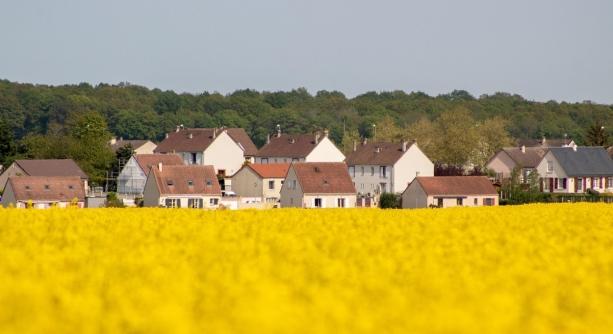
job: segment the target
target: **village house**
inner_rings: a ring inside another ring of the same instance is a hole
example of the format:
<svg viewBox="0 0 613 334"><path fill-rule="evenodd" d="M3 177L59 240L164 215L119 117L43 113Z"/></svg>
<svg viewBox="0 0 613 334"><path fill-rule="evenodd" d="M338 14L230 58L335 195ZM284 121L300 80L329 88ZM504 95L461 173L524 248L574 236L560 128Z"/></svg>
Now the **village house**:
<svg viewBox="0 0 613 334"><path fill-rule="evenodd" d="M152 168L147 178L144 190L143 203L145 207L189 208L214 209L219 207L222 195L220 186L213 166L207 165L178 165L166 166L161 163L156 168Z"/></svg>
<svg viewBox="0 0 613 334"><path fill-rule="evenodd" d="M166 166L177 165L183 165L183 160L178 155L172 154L135 154L127 161L117 178L117 190L118 194L129 197L142 196L146 180L151 168L157 168L160 163Z"/></svg>
<svg viewBox="0 0 613 334"><path fill-rule="evenodd" d="M537 170L541 178L540 186L542 192L561 193L584 193L591 189L600 192L613 192L613 161L603 147L574 147L564 148L550 148L538 165Z"/></svg>
<svg viewBox="0 0 613 334"><path fill-rule="evenodd" d="M384 192L401 193L416 176L434 176L434 165L430 160L419 148L415 142L411 143L405 142L398 143L382 142L368 143L366 139L360 144L354 143L353 150L347 157L345 161L348 166L348 170L358 193L357 206L362 207L377 206L379 195Z"/></svg>
<svg viewBox="0 0 613 334"><path fill-rule="evenodd" d="M109 143L113 152L117 152L119 149L129 145L134 150L134 154L153 154L155 149L156 149L157 145L149 140L125 140L122 138L118 139L114 137L109 141Z"/></svg>
<svg viewBox="0 0 613 334"><path fill-rule="evenodd" d="M352 208L356 206L356 191L345 163L333 162L311 162L301 163L297 162L291 164L280 192L281 196L281 207L324 208Z"/></svg>
<svg viewBox="0 0 613 334"><path fill-rule="evenodd" d="M89 190L88 181L88 177L73 159L33 159L31 160L16 160L9 166L8 166L0 176L0 191L3 190L7 182L10 177L33 176L43 176L47 177L56 176L61 176L65 177L76 176L80 178L82 183L82 187L86 194Z"/></svg>
<svg viewBox="0 0 613 334"><path fill-rule="evenodd" d="M513 170L517 169L519 173L520 182L524 183L527 182L530 173L535 172L538 165L547 151L547 148L540 147L530 147L523 146L519 147L506 147L497 152L486 164L486 168L496 173L496 181L499 182L510 178Z"/></svg>
<svg viewBox="0 0 613 334"><path fill-rule="evenodd" d="M424 177L419 176L413 180L402 194L402 208L419 208L436 207L443 208L461 206L494 206L499 204L498 195L496 190L488 178L484 176L446 176Z"/></svg>
<svg viewBox="0 0 613 334"><path fill-rule="evenodd" d="M2 199L2 205L5 207L26 208L30 207L40 209L44 209L52 207L58 207L62 208L72 206L82 208L85 206L85 192L83 187L82 180L79 176L12 176L8 179Z"/></svg>
<svg viewBox="0 0 613 334"><path fill-rule="evenodd" d="M576 146L574 140L567 138L560 138L548 139L544 137L540 139L521 139L517 141L517 146L519 147L523 146L528 147L538 147L542 148L557 147L569 147Z"/></svg>
<svg viewBox="0 0 613 334"><path fill-rule="evenodd" d="M243 202L254 203L262 203L262 207L273 207L278 206L280 199L280 191L289 168L290 164L247 164L240 169L232 178L233 191Z"/></svg>
<svg viewBox="0 0 613 334"><path fill-rule="evenodd" d="M216 173L222 176L230 176L240 169L246 160L251 160L257 151L257 149L243 128L183 128L177 127L175 132L167 134L165 139L155 148L155 153L169 154L171 153L180 155L186 165L210 165L214 166Z"/></svg>
<svg viewBox="0 0 613 334"><path fill-rule="evenodd" d="M345 158L343 154L328 137L328 130L323 131L323 135L319 132L312 134L300 134L296 135L288 134L282 134L280 129L273 138L268 137L267 142L257 153L255 157L255 162L260 164L275 163L308 162L343 162Z"/></svg>

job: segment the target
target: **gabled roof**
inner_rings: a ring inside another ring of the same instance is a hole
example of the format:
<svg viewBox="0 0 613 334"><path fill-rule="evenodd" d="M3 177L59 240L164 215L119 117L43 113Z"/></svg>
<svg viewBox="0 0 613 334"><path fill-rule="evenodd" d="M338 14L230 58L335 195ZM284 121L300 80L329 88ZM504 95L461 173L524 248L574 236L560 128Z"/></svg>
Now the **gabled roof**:
<svg viewBox="0 0 613 334"><path fill-rule="evenodd" d="M424 191L427 195L441 196L482 195L497 195L497 192L489 179L484 176L435 176L431 177L416 177L413 182L419 183Z"/></svg>
<svg viewBox="0 0 613 334"><path fill-rule="evenodd" d="M160 162L163 166L178 165L183 165L184 163L180 156L173 154L137 154L133 156L140 168L148 175L151 167L157 168Z"/></svg>
<svg viewBox="0 0 613 334"><path fill-rule="evenodd" d="M165 166L163 164L161 172L158 168L152 168L153 175L148 177L154 177L159 191L161 195L217 195L221 196L221 189L213 166L207 165L191 165L187 166L183 165Z"/></svg>
<svg viewBox="0 0 613 334"><path fill-rule="evenodd" d="M85 197L84 187L80 177L76 176L66 177L25 176L21 177L10 177L7 184L11 186L14 194L17 201L54 201L69 202L76 198L80 201L84 201Z"/></svg>
<svg viewBox="0 0 613 334"><path fill-rule="evenodd" d="M546 153L548 149L541 147L525 147L523 152L522 148L516 147L508 147L501 150L508 155L518 166L525 168L536 168Z"/></svg>
<svg viewBox="0 0 613 334"><path fill-rule="evenodd" d="M243 150L245 156L253 156L257 152L257 148L243 128L186 128L168 134L168 138L164 139L153 152L160 153L185 152L200 152L206 150L210 144L214 141L216 137L225 131Z"/></svg>
<svg viewBox="0 0 613 334"><path fill-rule="evenodd" d="M539 139L522 139L518 140L518 146L535 147L562 147L570 145L574 140L567 138L566 139L556 138L551 139L545 138Z"/></svg>
<svg viewBox="0 0 613 334"><path fill-rule="evenodd" d="M298 181L304 194L355 194L356 190L354 186L345 163L331 162L311 162L309 163L293 163L290 168L294 169Z"/></svg>
<svg viewBox="0 0 613 334"><path fill-rule="evenodd" d="M245 166L251 169L262 178L285 178L290 165L289 163L280 163L276 164L250 164Z"/></svg>
<svg viewBox="0 0 613 334"><path fill-rule="evenodd" d="M364 143L356 146L356 150L351 152L347 157L345 161L348 165L393 165L407 152L403 150L403 143L376 142L374 143ZM407 150L415 143L407 143Z"/></svg>
<svg viewBox="0 0 613 334"><path fill-rule="evenodd" d="M325 136L320 136L318 141L316 143L316 135L312 134L299 134L295 135L289 134L282 134L270 138L270 142L265 145L259 150L255 156L260 157L279 157L302 158L306 158L324 137Z"/></svg>
<svg viewBox="0 0 613 334"><path fill-rule="evenodd" d="M135 150L149 142L149 140L128 140L118 139L120 140L116 140L114 144L111 144L111 149L116 152L118 150L123 147L127 145L131 145L134 150Z"/></svg>
<svg viewBox="0 0 613 334"><path fill-rule="evenodd" d="M33 159L31 160L15 160L15 162L28 176L77 176L83 179L87 179L87 176L76 163L73 159Z"/></svg>
<svg viewBox="0 0 613 334"><path fill-rule="evenodd" d="M577 147L576 150L570 148L550 148L549 150L564 170L568 176L613 176L613 161L606 151L603 147Z"/></svg>

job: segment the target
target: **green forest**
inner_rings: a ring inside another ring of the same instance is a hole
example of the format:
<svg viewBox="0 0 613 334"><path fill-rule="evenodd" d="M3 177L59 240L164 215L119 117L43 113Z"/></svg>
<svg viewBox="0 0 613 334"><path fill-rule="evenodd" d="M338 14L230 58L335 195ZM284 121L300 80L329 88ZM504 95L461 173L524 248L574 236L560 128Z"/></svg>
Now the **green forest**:
<svg viewBox="0 0 613 334"><path fill-rule="evenodd" d="M302 133L329 128L331 138L345 150L351 149L353 141L369 138L377 140L415 140L434 161L441 163L482 165L491 153L502 146L512 144L516 138L561 138L566 135L579 144L607 144L613 133L613 106L590 103L534 102L513 94L501 93L476 97L461 89L434 97L421 92L369 92L350 98L337 91L319 91L313 94L302 88L284 92L263 92L252 90L239 90L226 95L214 92L192 94L152 89L127 83L90 85L86 83L57 86L25 84L1 80L0 85L0 163L6 164L16 158L75 158L93 178L100 178L113 162L114 157L104 144L112 136L128 139L149 139L158 141L181 124L186 127L243 127L259 147L265 142L267 134L275 132L278 124L285 133Z"/></svg>

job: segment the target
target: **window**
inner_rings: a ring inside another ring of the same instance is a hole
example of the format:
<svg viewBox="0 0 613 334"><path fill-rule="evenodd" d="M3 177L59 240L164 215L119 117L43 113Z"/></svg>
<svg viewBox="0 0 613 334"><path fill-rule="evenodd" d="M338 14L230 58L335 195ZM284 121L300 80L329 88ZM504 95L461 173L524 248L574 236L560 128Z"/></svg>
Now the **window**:
<svg viewBox="0 0 613 334"><path fill-rule="evenodd" d="M342 208L346 207L345 206L345 198L338 198L337 201L337 207Z"/></svg>
<svg viewBox="0 0 613 334"><path fill-rule="evenodd" d="M457 204L458 206L462 206L463 204L463 198L457 198Z"/></svg>
<svg viewBox="0 0 613 334"><path fill-rule="evenodd" d="M174 185L174 181L171 179L167 179L167 184L168 186L172 186Z"/></svg>
<svg viewBox="0 0 613 334"><path fill-rule="evenodd" d="M379 173L381 178L387 178L387 170L386 166L380 166L379 169Z"/></svg>
<svg viewBox="0 0 613 334"><path fill-rule="evenodd" d="M476 198L474 198L474 202L473 202L476 207L478 204L478 199Z"/></svg>
<svg viewBox="0 0 613 334"><path fill-rule="evenodd" d="M274 188L274 180L270 180L269 182L268 180L268 189L273 190Z"/></svg>
<svg viewBox="0 0 613 334"><path fill-rule="evenodd" d="M613 177L608 177L607 182L608 180L607 184L608 183L607 187L610 188L612 188L613 186Z"/></svg>
<svg viewBox="0 0 613 334"><path fill-rule="evenodd" d="M212 185L212 181L209 179L206 180L206 185L207 187L211 187Z"/></svg>
<svg viewBox="0 0 613 334"><path fill-rule="evenodd" d="M297 182L296 180L292 180L291 187L291 189L297 189Z"/></svg>
<svg viewBox="0 0 613 334"><path fill-rule="evenodd" d="M566 183L567 179L565 178L558 178L557 181L556 189L566 189Z"/></svg>
<svg viewBox="0 0 613 334"><path fill-rule="evenodd" d="M349 166L349 174L353 177L355 177L355 167L353 166Z"/></svg>
<svg viewBox="0 0 613 334"><path fill-rule="evenodd" d="M72 189L74 188L73 185L69 185L68 188L69 189L73 190Z"/></svg>
<svg viewBox="0 0 613 334"><path fill-rule="evenodd" d="M547 171L548 173L552 173L553 171L553 161L548 160L547 163Z"/></svg>
<svg viewBox="0 0 613 334"><path fill-rule="evenodd" d="M371 173L370 171L371 176L374 176L375 174L375 167L370 166L372 167L370 167Z"/></svg>
<svg viewBox="0 0 613 334"><path fill-rule="evenodd" d="M268 158L262 158L260 162L263 164L268 164Z"/></svg>
<svg viewBox="0 0 613 334"><path fill-rule="evenodd" d="M364 185L362 182L360 185L360 189L364 189Z"/></svg>
<svg viewBox="0 0 613 334"><path fill-rule="evenodd" d="M583 191L583 178L577 178L576 183L576 187L577 191Z"/></svg>
<svg viewBox="0 0 613 334"><path fill-rule="evenodd" d="M593 178L592 187L595 188L600 188L600 178Z"/></svg>
<svg viewBox="0 0 613 334"><path fill-rule="evenodd" d="M181 206L180 199L172 198L167 198L165 201L165 206L168 208L180 208Z"/></svg>
<svg viewBox="0 0 613 334"><path fill-rule="evenodd" d="M365 172L365 170L363 166L361 168L361 176L364 176Z"/></svg>
<svg viewBox="0 0 613 334"><path fill-rule="evenodd" d="M437 207L442 208L443 206L443 198L437 198Z"/></svg>
<svg viewBox="0 0 613 334"><path fill-rule="evenodd" d="M209 202L210 205L213 206L217 206L219 202L219 199L217 198L211 198Z"/></svg>
<svg viewBox="0 0 613 334"><path fill-rule="evenodd" d="M188 208L203 208L203 200L201 199L188 199Z"/></svg>
<svg viewBox="0 0 613 334"><path fill-rule="evenodd" d="M322 199L320 198L315 198L314 201L314 206L317 208L321 208L322 206Z"/></svg>
<svg viewBox="0 0 613 334"><path fill-rule="evenodd" d="M190 164L197 164L197 153L190 153Z"/></svg>
<svg viewBox="0 0 613 334"><path fill-rule="evenodd" d="M50 190L50 186L48 185L44 185L44 189L46 190Z"/></svg>
<svg viewBox="0 0 613 334"><path fill-rule="evenodd" d="M486 206L491 206L495 205L495 199L493 198L484 198L483 201L483 205Z"/></svg>
<svg viewBox="0 0 613 334"><path fill-rule="evenodd" d="M188 180L187 183L189 187L193 187L193 181L192 180Z"/></svg>
<svg viewBox="0 0 613 334"><path fill-rule="evenodd" d="M380 183L380 191L383 192L387 192L387 184L385 183Z"/></svg>

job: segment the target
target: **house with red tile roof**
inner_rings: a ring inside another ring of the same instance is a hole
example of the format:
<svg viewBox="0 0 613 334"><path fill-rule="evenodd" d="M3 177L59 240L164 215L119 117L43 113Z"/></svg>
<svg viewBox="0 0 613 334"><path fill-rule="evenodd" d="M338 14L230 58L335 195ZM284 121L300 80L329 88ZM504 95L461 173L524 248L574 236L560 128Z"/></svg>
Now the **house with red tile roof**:
<svg viewBox="0 0 613 334"><path fill-rule="evenodd" d="M143 200L143 206L149 207L186 208L214 209L219 207L222 195L220 186L213 166L207 165L171 165L167 166L160 164L156 167L152 167L145 184Z"/></svg>
<svg viewBox="0 0 613 334"><path fill-rule="evenodd" d="M275 163L308 162L342 162L346 158L343 154L328 137L328 132L326 129L323 133L319 132L312 134L284 134L279 131L274 137L268 137L267 142L255 155L255 162L260 164Z"/></svg>
<svg viewBox="0 0 613 334"><path fill-rule="evenodd" d="M345 161L348 166L349 172L358 193L358 206L377 206L378 199L381 193L388 192L400 194L416 176L434 176L434 164L420 149L415 142L376 142L370 143L365 140L360 144L354 143L353 150L347 156Z"/></svg>
<svg viewBox="0 0 613 334"><path fill-rule="evenodd" d="M186 165L212 165L217 173L222 176L231 176L240 169L246 160L251 160L258 150L243 128L182 128L178 127L175 132L167 134L165 139L158 145L154 152L156 153L169 154L171 153L180 155Z"/></svg>
<svg viewBox="0 0 613 334"><path fill-rule="evenodd" d="M44 176L48 177L55 176L59 176L66 177L75 176L80 178L82 183L82 187L87 194L88 188L88 177L73 159L21 159L19 160L15 160L11 165L6 168L0 176L0 191L3 190L9 178L17 176Z"/></svg>
<svg viewBox="0 0 613 334"><path fill-rule="evenodd" d="M262 203L262 207L274 207L279 205L280 199L280 191L288 171L290 164L273 164L245 164L232 178L232 189L241 200L251 203Z"/></svg>
<svg viewBox="0 0 613 334"><path fill-rule="evenodd" d="M356 201L357 193L347 169L347 164L340 162L299 162L291 164L280 192L281 198L281 207L324 208L352 208L356 206Z"/></svg>
<svg viewBox="0 0 613 334"><path fill-rule="evenodd" d="M72 206L81 208L85 206L85 191L82 184L82 179L78 176L13 176L8 179L2 199L2 206L7 207L25 208L29 207L43 209L54 207L58 207L62 208Z"/></svg>
<svg viewBox="0 0 613 334"><path fill-rule="evenodd" d="M408 186L402 195L402 208L419 208L436 207L443 208L459 206L496 206L499 202L498 193L488 178L484 176L435 176L431 177L416 177Z"/></svg>
<svg viewBox="0 0 613 334"><path fill-rule="evenodd" d="M183 160L177 154L135 154L125 164L117 178L117 191L119 195L128 197L133 196L142 196L147 177L152 167L157 168L160 163L166 166L177 165L184 165Z"/></svg>

